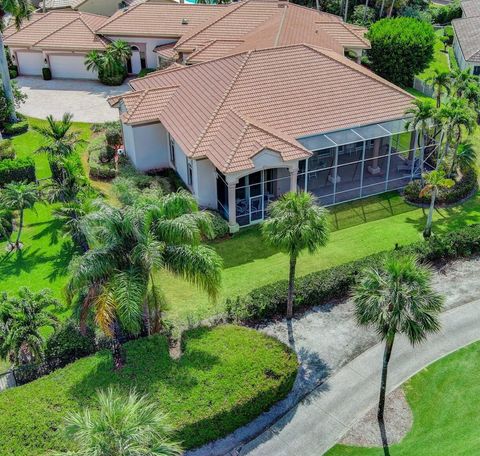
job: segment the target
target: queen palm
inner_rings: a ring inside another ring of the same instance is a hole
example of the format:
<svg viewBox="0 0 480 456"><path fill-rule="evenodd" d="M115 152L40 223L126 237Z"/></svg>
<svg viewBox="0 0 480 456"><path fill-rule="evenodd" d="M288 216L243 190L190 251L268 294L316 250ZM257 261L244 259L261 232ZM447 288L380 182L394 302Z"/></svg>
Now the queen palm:
<svg viewBox="0 0 480 456"><path fill-rule="evenodd" d="M476 149L471 142L465 141L460 143L453 158L452 163L451 169L450 173L452 174L454 169L458 166L458 167L463 173L467 170L473 169L476 165L477 161L477 153Z"/></svg>
<svg viewBox="0 0 480 456"><path fill-rule="evenodd" d="M64 233L71 237L75 243L83 253L89 250L88 241L85 234L83 221L85 216L91 211L91 205L88 199L85 201L69 201L65 203L60 207L54 209L52 213L55 219L61 222Z"/></svg>
<svg viewBox="0 0 480 456"><path fill-rule="evenodd" d="M373 327L385 343L378 410L378 419L383 421L387 381L388 369L394 343L397 334L402 334L406 336L411 344L415 345L425 340L428 334L438 331L440 327L438 316L443 306L443 298L432 289L431 282L431 272L429 268L420 265L414 256L409 255L400 257L388 257L380 267L366 270L361 279L354 289L355 314L358 324Z"/></svg>
<svg viewBox="0 0 480 456"><path fill-rule="evenodd" d="M319 247L326 245L329 234L327 212L324 208L318 205L314 196L306 192L290 192L282 195L280 199L270 204L268 208L269 217L262 225L262 235L269 244L288 254L290 259L288 295L287 302L287 319L292 319L295 291L295 278L297 261L301 252L305 250L312 254L316 252Z"/></svg>
<svg viewBox="0 0 480 456"><path fill-rule="evenodd" d="M11 84L11 82L3 34L6 23L5 18L7 15L11 15L15 22L16 27L20 28L23 21L29 18L32 12L33 8L30 0L0 0L0 74L4 93L9 105L13 107L14 105L14 96ZM12 122L16 122L17 120L15 109L11 109L10 118Z"/></svg>
<svg viewBox="0 0 480 456"><path fill-rule="evenodd" d="M438 109L441 105L441 99L444 94L450 94L451 80L451 74L447 72L442 71L437 68L435 68L433 75L428 78L426 82L432 85L433 89L434 87L436 102L436 106Z"/></svg>
<svg viewBox="0 0 480 456"><path fill-rule="evenodd" d="M67 416L65 429L67 437L76 444L77 450L54 454L58 456L132 456L175 456L183 454L180 445L171 439L173 428L169 425L167 416L159 409L158 403L149 400L147 396L141 396L133 391L126 395L121 394L111 389L97 392L96 408L87 408L80 412L72 413Z"/></svg>
<svg viewBox="0 0 480 456"><path fill-rule="evenodd" d="M39 192L36 183L23 183L11 183L6 185L4 189L0 193L0 205L9 210L15 211L19 211L19 217L18 232L16 240L12 247L18 249L21 247L20 242L24 221L24 213L25 209L34 209L34 205L39 199Z"/></svg>
<svg viewBox="0 0 480 456"><path fill-rule="evenodd" d="M459 69L452 73L453 88L455 93L457 97L461 98L468 85L473 82L478 83L478 77L472 74L470 69L463 70Z"/></svg>
<svg viewBox="0 0 480 456"><path fill-rule="evenodd" d="M103 203L97 203L97 210L87 215L84 219L90 250L72 264L72 275L67 288L69 300L77 295L82 324L86 323L88 316L92 313L97 324L107 336L112 337L112 349L116 368L122 367L123 359L119 343L120 329L137 335L144 328L148 333L160 331L162 325L162 313L163 298L160 287L155 278L157 270L163 269L182 277L202 288L214 299L217 295L220 284L221 260L212 248L201 245L202 236L212 236L211 218L207 213L201 212L192 196L186 192L182 191L158 199L154 202L150 201L123 208L115 208Z"/></svg>

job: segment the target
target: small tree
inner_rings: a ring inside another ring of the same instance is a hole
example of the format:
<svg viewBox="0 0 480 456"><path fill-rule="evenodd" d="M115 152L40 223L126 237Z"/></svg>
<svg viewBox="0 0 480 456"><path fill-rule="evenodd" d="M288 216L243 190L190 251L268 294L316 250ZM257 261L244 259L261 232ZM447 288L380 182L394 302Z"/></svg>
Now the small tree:
<svg viewBox="0 0 480 456"><path fill-rule="evenodd" d="M20 240L24 222L24 213L25 209L34 209L34 205L39 199L39 192L35 183L11 183L6 185L4 189L0 193L0 205L7 209L19 212L19 221L17 239L12 247L16 249L21 249Z"/></svg>
<svg viewBox="0 0 480 456"><path fill-rule="evenodd" d="M426 82L432 85L435 91L436 105L437 108L440 108L442 96L445 94L450 94L451 84L452 81L450 73L441 71L436 67L433 75L428 78Z"/></svg>
<svg viewBox="0 0 480 456"><path fill-rule="evenodd" d="M378 419L383 421L387 381L388 368L395 339L397 334L404 334L413 346L426 339L427 335L440 329L440 324L438 316L443 306L443 298L432 290L431 281L431 271L427 267L419 265L417 259L413 256L405 256L400 258L388 257L380 268L373 268L366 271L354 290L355 314L357 322L361 325L372 326L385 343L378 410Z"/></svg>
<svg viewBox="0 0 480 456"><path fill-rule="evenodd" d="M414 75L420 73L426 68L433 58L435 35L432 25L414 18L401 17L389 19L383 19L373 24L367 35L371 43L371 49L367 51L372 70L381 76L396 84L407 87L413 84Z"/></svg>
<svg viewBox="0 0 480 456"><path fill-rule="evenodd" d="M290 259L288 297L287 304L287 319L292 319L295 289L295 281L296 265L298 257L302 251L306 250L310 253L315 253L319 247L326 245L329 233L328 226L327 211L322 207L316 204L316 199L312 194L305 192L290 192L285 194L278 200L270 204L268 208L269 217L262 225L262 234L269 244L288 254Z"/></svg>
<svg viewBox="0 0 480 456"><path fill-rule="evenodd" d="M66 436L75 442L77 449L63 453L56 453L57 456L84 456L88 455L103 456L135 456L139 455L150 456L175 456L183 454L180 445L171 439L173 431L165 414L159 410L158 404L132 391L127 397L111 389L97 392L97 405L94 409L86 408L82 412L72 413L66 417Z"/></svg>

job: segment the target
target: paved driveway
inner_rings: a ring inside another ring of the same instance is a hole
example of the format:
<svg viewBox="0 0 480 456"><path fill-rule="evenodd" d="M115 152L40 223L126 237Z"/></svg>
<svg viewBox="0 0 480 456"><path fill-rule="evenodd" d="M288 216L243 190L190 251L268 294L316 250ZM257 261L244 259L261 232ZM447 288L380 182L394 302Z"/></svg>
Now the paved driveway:
<svg viewBox="0 0 480 456"><path fill-rule="evenodd" d="M49 81L34 77L17 77L16 82L28 96L27 102L20 107L20 112L26 115L37 118L45 118L50 114L59 119L66 112L73 113L75 121L88 122L103 122L118 119L118 110L111 108L105 100L110 96L120 94L131 90L126 83L117 87L107 87L97 81L75 80L67 80L57 79Z"/></svg>

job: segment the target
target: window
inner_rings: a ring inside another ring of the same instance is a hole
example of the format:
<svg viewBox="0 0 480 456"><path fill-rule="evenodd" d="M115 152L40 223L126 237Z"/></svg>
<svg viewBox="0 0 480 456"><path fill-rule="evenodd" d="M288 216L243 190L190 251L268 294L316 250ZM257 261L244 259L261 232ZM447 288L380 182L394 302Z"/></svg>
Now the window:
<svg viewBox="0 0 480 456"><path fill-rule="evenodd" d="M480 76L480 66L474 66L473 70L473 74L479 76Z"/></svg>
<svg viewBox="0 0 480 456"><path fill-rule="evenodd" d="M186 158L187 170L187 184L190 186L192 186L193 182L193 173L192 160L191 160L188 158Z"/></svg>
<svg viewBox="0 0 480 456"><path fill-rule="evenodd" d="M169 133L169 145L170 161L173 167L175 167L175 142Z"/></svg>

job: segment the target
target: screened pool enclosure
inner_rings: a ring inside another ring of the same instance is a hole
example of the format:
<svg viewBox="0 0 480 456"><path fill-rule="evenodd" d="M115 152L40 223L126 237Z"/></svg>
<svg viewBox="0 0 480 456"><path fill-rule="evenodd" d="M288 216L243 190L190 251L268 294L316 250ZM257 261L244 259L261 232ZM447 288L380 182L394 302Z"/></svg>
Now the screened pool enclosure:
<svg viewBox="0 0 480 456"><path fill-rule="evenodd" d="M297 140L313 154L307 159L293 163L285 161L285 166L265 167L245 175L234 176L218 173L217 186L218 209L232 225L246 226L262 220L266 217L268 204L286 192L299 189L309 191L318 197L321 204L327 206L358 199L405 187L413 179L420 177L422 158L421 151L416 145L416 133L407 127L406 119L393 121L300 138ZM234 207L234 211L230 212L230 207Z"/></svg>

